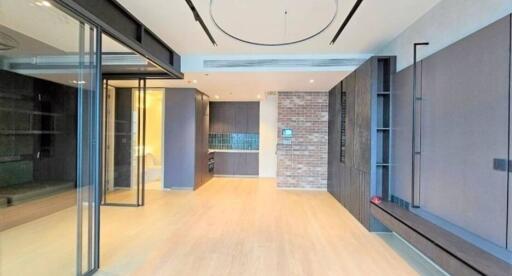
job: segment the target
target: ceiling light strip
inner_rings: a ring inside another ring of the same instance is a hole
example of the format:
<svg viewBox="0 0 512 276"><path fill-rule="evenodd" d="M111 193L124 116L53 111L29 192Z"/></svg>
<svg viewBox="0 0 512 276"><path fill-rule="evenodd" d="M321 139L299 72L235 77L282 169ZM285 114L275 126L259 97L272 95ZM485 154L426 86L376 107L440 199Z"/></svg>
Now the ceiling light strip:
<svg viewBox="0 0 512 276"><path fill-rule="evenodd" d="M215 40L211 34L203 20L195 7L191 0L185 0L192 12L196 21L199 22L199 23L211 42L214 46L217 46L217 44Z"/></svg>
<svg viewBox="0 0 512 276"><path fill-rule="evenodd" d="M281 43L262 43L253 41L249 41L238 37L230 33L220 26L215 19L213 14L212 7L214 0L210 0L210 16L215 26L226 35L240 42L241 42L258 46L285 46L300 43L306 41L315 37L323 33L326 29L330 27L335 20L337 16L339 8L338 7L338 0L333 0L335 5L335 10L333 16L327 25L319 31L305 38L299 40Z"/></svg>
<svg viewBox="0 0 512 276"><path fill-rule="evenodd" d="M345 28L348 24L355 13L361 4L362 4L363 0L357 0L356 2L347 16L339 29L335 35L330 43L330 45L333 45L336 41Z"/></svg>

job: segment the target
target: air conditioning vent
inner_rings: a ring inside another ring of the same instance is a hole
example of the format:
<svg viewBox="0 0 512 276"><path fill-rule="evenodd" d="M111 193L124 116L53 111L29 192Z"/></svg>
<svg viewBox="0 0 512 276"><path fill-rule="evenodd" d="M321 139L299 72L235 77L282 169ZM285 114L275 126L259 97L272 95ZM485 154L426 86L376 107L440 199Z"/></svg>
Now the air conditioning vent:
<svg viewBox="0 0 512 276"><path fill-rule="evenodd" d="M335 67L358 66L363 63L366 59L342 59L339 58L335 59L252 59L230 60L203 60L203 68L240 68L263 67L271 67L275 68L284 67L288 68L293 67Z"/></svg>

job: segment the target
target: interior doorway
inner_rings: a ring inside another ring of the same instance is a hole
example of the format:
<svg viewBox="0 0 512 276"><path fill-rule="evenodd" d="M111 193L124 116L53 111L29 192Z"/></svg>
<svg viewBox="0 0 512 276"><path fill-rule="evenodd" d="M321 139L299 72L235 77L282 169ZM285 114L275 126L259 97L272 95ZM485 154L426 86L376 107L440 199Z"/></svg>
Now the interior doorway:
<svg viewBox="0 0 512 276"><path fill-rule="evenodd" d="M136 79L138 86L134 88L116 87L110 83L110 78L104 77L104 91L103 110L104 118L103 157L104 163L103 170L102 205L129 206L143 206L145 200L146 128L146 78L140 78Z"/></svg>
<svg viewBox="0 0 512 276"><path fill-rule="evenodd" d="M165 92L163 88L146 88L146 132L145 157L145 168L144 172L145 178L145 186L146 190L163 190L163 168L164 154L163 156L164 142L164 110L164 94Z"/></svg>

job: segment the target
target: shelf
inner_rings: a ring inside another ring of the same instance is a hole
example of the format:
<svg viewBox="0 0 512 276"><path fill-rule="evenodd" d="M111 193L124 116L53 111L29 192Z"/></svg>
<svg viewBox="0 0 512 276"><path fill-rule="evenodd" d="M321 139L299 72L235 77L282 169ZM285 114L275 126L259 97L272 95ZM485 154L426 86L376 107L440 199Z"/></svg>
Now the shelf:
<svg viewBox="0 0 512 276"><path fill-rule="evenodd" d="M390 166L390 164L388 163L378 163L376 164L379 168L379 166L382 167Z"/></svg>
<svg viewBox="0 0 512 276"><path fill-rule="evenodd" d="M11 162L23 161L27 160L31 160L33 157L33 156L29 154L25 154L26 155L24 155L4 156L0 157L0 163Z"/></svg>
<svg viewBox="0 0 512 276"><path fill-rule="evenodd" d="M35 135L54 134L62 134L62 132L58 131L33 131L15 130L0 130L0 135Z"/></svg>
<svg viewBox="0 0 512 276"><path fill-rule="evenodd" d="M55 116L55 117L59 116L63 116L64 114L59 113L55 113L36 111L28 110L24 110L9 108L0 108L0 111L14 112L19 113L23 113L32 115L51 116Z"/></svg>
<svg viewBox="0 0 512 276"><path fill-rule="evenodd" d="M391 93L390 92L380 91L376 93L378 94L376 95L383 95L384 96L391 95Z"/></svg>
<svg viewBox="0 0 512 276"><path fill-rule="evenodd" d="M391 128L379 127L376 129L379 131L389 131L390 129Z"/></svg>

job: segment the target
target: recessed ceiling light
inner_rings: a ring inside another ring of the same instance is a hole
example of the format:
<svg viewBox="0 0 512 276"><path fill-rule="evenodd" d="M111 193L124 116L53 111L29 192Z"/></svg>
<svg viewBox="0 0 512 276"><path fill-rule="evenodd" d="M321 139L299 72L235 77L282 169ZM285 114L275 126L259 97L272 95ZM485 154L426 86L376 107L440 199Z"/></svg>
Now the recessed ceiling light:
<svg viewBox="0 0 512 276"><path fill-rule="evenodd" d="M74 81L70 81L74 84L84 84L87 82L82 80L81 81L73 80Z"/></svg>
<svg viewBox="0 0 512 276"><path fill-rule="evenodd" d="M310 83L314 83L316 81L314 79L310 79L309 81Z"/></svg>
<svg viewBox="0 0 512 276"><path fill-rule="evenodd" d="M195 80L192 80L193 83L197 83L197 80L193 79Z"/></svg>
<svg viewBox="0 0 512 276"><path fill-rule="evenodd" d="M38 6L40 6L51 7L52 5L50 2L46 1L39 1L34 3Z"/></svg>
<svg viewBox="0 0 512 276"><path fill-rule="evenodd" d="M259 95L258 93L257 98L260 99L261 97L260 93Z"/></svg>
<svg viewBox="0 0 512 276"><path fill-rule="evenodd" d="M216 98L214 99L218 99L221 98L217 95L213 96Z"/></svg>

